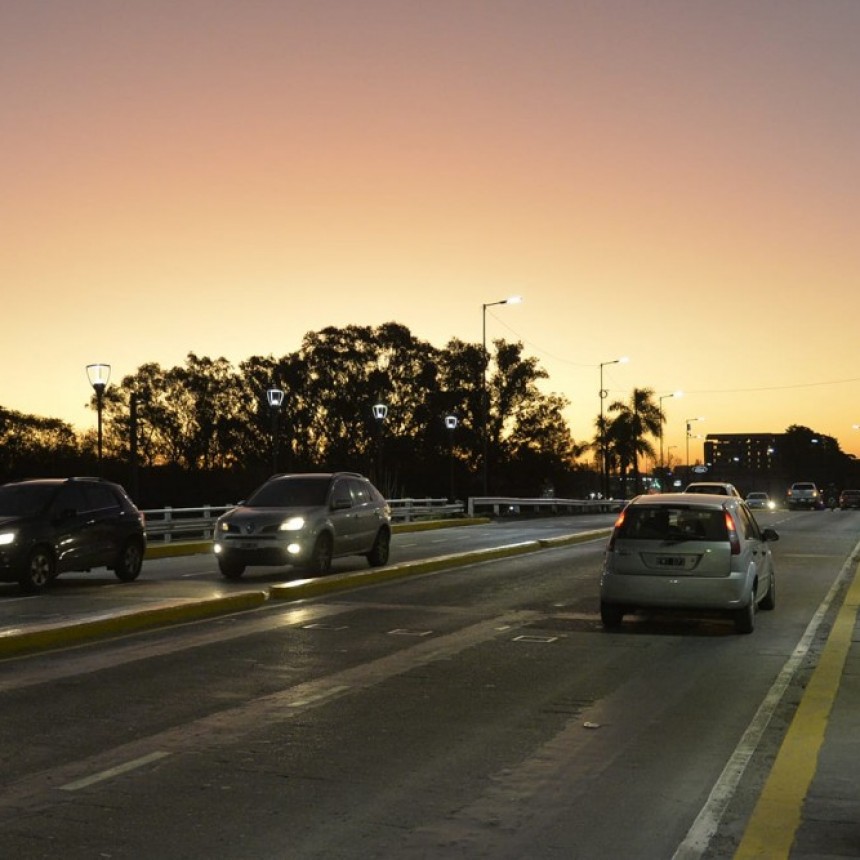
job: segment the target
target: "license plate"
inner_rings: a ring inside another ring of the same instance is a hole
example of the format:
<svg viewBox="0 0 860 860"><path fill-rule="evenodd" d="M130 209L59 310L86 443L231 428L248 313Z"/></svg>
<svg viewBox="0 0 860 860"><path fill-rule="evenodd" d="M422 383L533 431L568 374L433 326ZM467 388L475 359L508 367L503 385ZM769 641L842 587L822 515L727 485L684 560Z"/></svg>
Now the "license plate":
<svg viewBox="0 0 860 860"><path fill-rule="evenodd" d="M685 558L682 556L659 556L656 560L658 566L677 568L681 568L685 567Z"/></svg>
<svg viewBox="0 0 860 860"><path fill-rule="evenodd" d="M257 549L258 545L256 541L242 541L239 548L249 550Z"/></svg>

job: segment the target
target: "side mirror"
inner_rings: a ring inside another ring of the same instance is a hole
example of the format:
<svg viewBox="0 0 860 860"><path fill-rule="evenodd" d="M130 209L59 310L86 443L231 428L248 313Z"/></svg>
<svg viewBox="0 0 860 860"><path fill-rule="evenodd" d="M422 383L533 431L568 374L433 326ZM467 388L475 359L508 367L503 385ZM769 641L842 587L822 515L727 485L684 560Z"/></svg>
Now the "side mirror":
<svg viewBox="0 0 860 860"><path fill-rule="evenodd" d="M352 507L352 503L351 498L343 497L336 497L332 500L331 509L335 511L348 509Z"/></svg>
<svg viewBox="0 0 860 860"><path fill-rule="evenodd" d="M771 527L766 527L762 533L763 539L766 541L779 541L779 535L776 530Z"/></svg>

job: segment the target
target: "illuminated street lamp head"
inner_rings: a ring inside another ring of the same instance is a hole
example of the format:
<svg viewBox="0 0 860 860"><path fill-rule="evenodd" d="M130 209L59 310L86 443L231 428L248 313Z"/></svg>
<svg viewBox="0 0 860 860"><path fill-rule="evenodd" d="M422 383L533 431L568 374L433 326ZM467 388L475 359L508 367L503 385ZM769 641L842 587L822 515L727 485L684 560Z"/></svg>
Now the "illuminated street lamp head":
<svg viewBox="0 0 860 860"><path fill-rule="evenodd" d="M373 416L376 420L382 421L386 419L388 411L387 405L380 403L376 403L378 404L374 404L372 408Z"/></svg>
<svg viewBox="0 0 860 860"><path fill-rule="evenodd" d="M457 416L453 415L446 415L444 421L445 419L445 425L448 430L455 430L458 424L458 420Z"/></svg>
<svg viewBox="0 0 860 860"><path fill-rule="evenodd" d="M280 408L283 402L285 394L283 390L276 388L271 388L267 390L267 400L270 407L274 409Z"/></svg>
<svg viewBox="0 0 860 860"><path fill-rule="evenodd" d="M509 304L518 304L523 302L522 296L515 295L504 299L486 303L483 303L482 307L484 311L490 307Z"/></svg>
<svg viewBox="0 0 860 860"><path fill-rule="evenodd" d="M89 381L94 390L99 394L103 392L108 383L110 375L111 368L110 364L98 363L87 365L86 369Z"/></svg>

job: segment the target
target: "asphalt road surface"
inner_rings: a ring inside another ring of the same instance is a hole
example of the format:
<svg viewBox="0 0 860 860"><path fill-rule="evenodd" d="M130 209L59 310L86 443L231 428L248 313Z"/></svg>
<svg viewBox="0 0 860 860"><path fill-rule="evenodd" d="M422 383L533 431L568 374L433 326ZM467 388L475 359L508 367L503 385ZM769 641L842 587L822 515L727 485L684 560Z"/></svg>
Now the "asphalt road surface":
<svg viewBox="0 0 860 860"><path fill-rule="evenodd" d="M759 614L753 635L738 636L729 620L707 616L644 615L631 617L618 632L602 632L598 617L597 585L604 538L295 602L270 602L252 611L0 663L0 854L26 858L436 858L718 858L733 856L824 638L830 590L856 549L860 513L778 513L758 516L782 534L774 549L779 580L776 611ZM194 556L149 564L142 579L128 588L95 573L30 602L85 598L94 603L106 592L236 588L218 578L211 558ZM757 736L749 734L817 612L826 617ZM448 531L437 549L402 542L397 553L457 553L457 542L488 539L470 528ZM486 527L515 541L565 524L539 520ZM237 587L267 585L284 577L260 570ZM0 594L0 609L16 613L26 603L11 592ZM714 832L706 827L715 794L723 800ZM744 760L736 781L725 782L727 763Z"/></svg>

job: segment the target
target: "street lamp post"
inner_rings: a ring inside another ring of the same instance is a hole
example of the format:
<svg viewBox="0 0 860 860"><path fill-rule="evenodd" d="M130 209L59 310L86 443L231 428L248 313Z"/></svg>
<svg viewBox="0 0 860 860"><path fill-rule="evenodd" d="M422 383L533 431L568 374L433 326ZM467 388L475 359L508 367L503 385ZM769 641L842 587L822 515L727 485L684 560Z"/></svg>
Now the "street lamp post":
<svg viewBox="0 0 860 860"><path fill-rule="evenodd" d="M97 452L98 474L102 477L103 424L102 426L103 398L105 389L109 380L111 368L109 364L99 363L87 365L86 369L89 381L96 394L97 420Z"/></svg>
<svg viewBox="0 0 860 860"><path fill-rule="evenodd" d="M688 476L689 478L690 461L689 450L689 446L692 433L691 430L691 423L695 421L700 421L705 419L701 416L686 419L686 463Z"/></svg>
<svg viewBox="0 0 860 860"><path fill-rule="evenodd" d="M372 414L377 423L377 446L376 479L374 483L384 493L382 486L383 432L383 426L388 414L388 406L382 402L378 402L372 406Z"/></svg>
<svg viewBox="0 0 860 860"><path fill-rule="evenodd" d="M279 430L279 419L280 409L283 403L285 392L278 388L268 388L266 393L271 415L272 431L272 452L273 474L277 474L278 470Z"/></svg>
<svg viewBox="0 0 860 860"><path fill-rule="evenodd" d="M604 401L608 395L608 391L604 388L603 375L603 368L606 366L621 363L627 363L630 359L625 356L613 360L599 363L600 377L600 387L599 391L600 403L600 422L599 426L600 444L601 469L602 485L601 489L603 498L608 498L609 473L606 446L606 437L604 421Z"/></svg>
<svg viewBox="0 0 860 860"><path fill-rule="evenodd" d="M662 405L663 400L676 397L683 397L683 391L679 391L659 396L658 400L659 404L660 420L660 465L661 471L664 467L664 450L663 446L664 442L664 430L665 418Z"/></svg>
<svg viewBox="0 0 860 860"><path fill-rule="evenodd" d="M445 426L449 433L449 470L450 492L450 498L451 502L455 502L454 461L454 433L458 424L458 419L456 415L450 414L444 417Z"/></svg>
<svg viewBox="0 0 860 860"><path fill-rule="evenodd" d="M482 406L482 477L483 495L488 496L488 442L489 402L487 387L487 367L486 324L486 312L489 307L508 304L517 304L522 302L522 296L512 296L505 299L482 304L482 356L483 360L481 394Z"/></svg>

